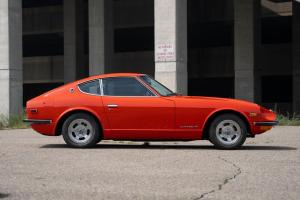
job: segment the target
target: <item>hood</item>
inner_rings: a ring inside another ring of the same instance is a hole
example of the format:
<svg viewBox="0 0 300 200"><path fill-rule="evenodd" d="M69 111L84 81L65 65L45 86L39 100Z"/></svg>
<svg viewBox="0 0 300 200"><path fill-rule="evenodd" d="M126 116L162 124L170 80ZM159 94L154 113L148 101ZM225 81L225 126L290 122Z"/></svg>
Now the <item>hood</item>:
<svg viewBox="0 0 300 200"><path fill-rule="evenodd" d="M214 97L198 96L174 96L172 97L180 101L190 102L192 104L196 104L202 106L200 107L219 108L229 108L243 110L255 110L260 109L260 106L255 103L244 100L227 98Z"/></svg>

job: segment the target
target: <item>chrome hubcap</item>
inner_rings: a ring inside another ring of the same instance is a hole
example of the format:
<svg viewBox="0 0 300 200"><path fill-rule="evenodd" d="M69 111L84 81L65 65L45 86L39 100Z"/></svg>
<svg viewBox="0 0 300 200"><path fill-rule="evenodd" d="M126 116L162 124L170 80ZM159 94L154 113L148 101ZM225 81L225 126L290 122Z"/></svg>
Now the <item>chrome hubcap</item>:
<svg viewBox="0 0 300 200"><path fill-rule="evenodd" d="M70 124L68 128L68 134L71 140L76 143L86 143L91 137L93 133L93 128L89 121L88 121L84 119L74 119Z"/></svg>
<svg viewBox="0 0 300 200"><path fill-rule="evenodd" d="M234 142L238 141L241 136L241 129L238 123L232 120L224 120L220 122L216 128L216 135L218 140L223 143L226 144L230 145L236 143Z"/></svg>

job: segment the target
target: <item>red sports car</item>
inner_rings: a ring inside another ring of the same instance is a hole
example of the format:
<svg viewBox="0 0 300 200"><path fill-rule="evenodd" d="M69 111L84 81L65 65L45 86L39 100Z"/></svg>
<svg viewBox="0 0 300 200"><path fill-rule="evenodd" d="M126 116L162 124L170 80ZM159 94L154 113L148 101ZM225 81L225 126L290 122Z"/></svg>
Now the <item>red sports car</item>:
<svg viewBox="0 0 300 200"><path fill-rule="evenodd" d="M121 73L119 74L107 74L89 77L57 88L28 101L26 109L27 117L24 121L29 122L34 130L44 135L53 136L63 135L65 142L72 147L90 147L103 140L159 141L186 141L207 139L218 148L225 149L233 149L241 146L247 137L253 137L270 129L277 124L275 113L256 104L240 100L232 99L194 96L183 96L175 93L147 75L131 73Z"/></svg>

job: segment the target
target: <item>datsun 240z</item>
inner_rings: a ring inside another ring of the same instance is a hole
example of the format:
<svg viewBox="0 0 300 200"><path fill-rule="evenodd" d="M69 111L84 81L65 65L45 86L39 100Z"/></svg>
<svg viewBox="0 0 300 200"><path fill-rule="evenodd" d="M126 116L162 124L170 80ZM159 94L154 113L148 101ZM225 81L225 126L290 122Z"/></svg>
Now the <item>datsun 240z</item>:
<svg viewBox="0 0 300 200"><path fill-rule="evenodd" d="M175 93L147 75L134 73L119 73L117 74L104 74L87 78L70 83L50 91L28 101L26 107L27 118L24 122L29 122L34 130L44 135L53 136L62 135L66 143L73 147L91 147L103 140L159 141L175 141L208 140L218 148L225 149L234 149L240 147L245 141L247 137L253 137L270 129L277 124L275 113L257 104L241 100L232 99L195 96L184 96Z"/></svg>

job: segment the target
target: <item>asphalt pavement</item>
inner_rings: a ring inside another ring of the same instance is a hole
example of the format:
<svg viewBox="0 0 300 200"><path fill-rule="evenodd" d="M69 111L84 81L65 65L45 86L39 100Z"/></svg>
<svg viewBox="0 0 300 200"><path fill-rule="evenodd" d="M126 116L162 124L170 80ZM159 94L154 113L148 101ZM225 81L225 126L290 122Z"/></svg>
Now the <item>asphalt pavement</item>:
<svg viewBox="0 0 300 200"><path fill-rule="evenodd" d="M208 141L178 142L163 142L146 145L140 142L123 142L103 141L94 148L88 149L72 149L65 145L62 137L49 137L40 135L30 129L16 130L0 130L0 199L22 199L26 200L35 199L41 200L46 199L101 199L124 200L144 199L151 200L162 199L179 200L218 199L222 200L243 199L269 200L278 199L300 199L300 127L277 127L264 134L247 140L242 149L238 150L216 150Z"/></svg>

